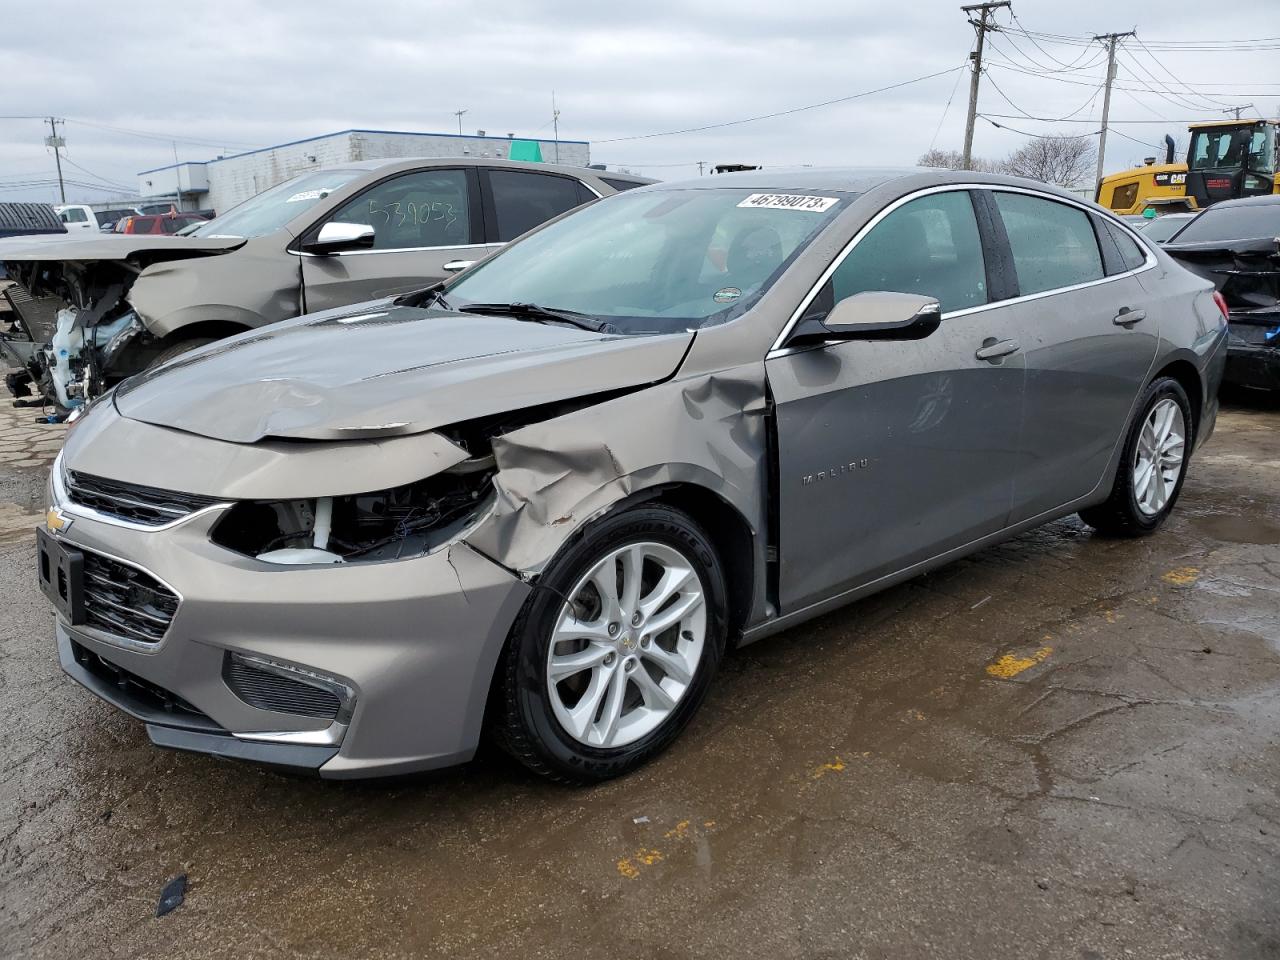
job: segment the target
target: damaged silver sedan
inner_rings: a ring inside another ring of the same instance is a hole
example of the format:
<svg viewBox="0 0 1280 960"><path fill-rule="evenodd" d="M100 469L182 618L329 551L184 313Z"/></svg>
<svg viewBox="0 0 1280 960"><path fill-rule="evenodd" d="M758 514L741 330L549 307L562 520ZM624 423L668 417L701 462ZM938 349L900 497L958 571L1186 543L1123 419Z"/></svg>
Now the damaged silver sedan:
<svg viewBox="0 0 1280 960"><path fill-rule="evenodd" d="M1031 527L1076 511L1103 533L1152 533L1176 502L1192 451L1213 430L1226 324L1211 289L1103 211L1051 189L981 174L755 172L634 189L555 220L460 277L410 294L290 320L201 349L119 385L73 427L51 477L48 524L38 532L40 584L57 610L57 649L70 676L142 721L158 745L354 777L414 771L468 760L486 731L532 771L566 781L587 782L622 774L669 745L699 709L727 647L752 641Z"/></svg>

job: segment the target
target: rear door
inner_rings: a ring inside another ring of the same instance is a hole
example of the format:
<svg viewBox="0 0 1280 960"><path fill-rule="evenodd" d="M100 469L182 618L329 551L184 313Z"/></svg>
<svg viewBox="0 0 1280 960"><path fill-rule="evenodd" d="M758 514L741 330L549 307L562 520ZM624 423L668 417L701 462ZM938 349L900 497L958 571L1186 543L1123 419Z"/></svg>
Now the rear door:
<svg viewBox="0 0 1280 960"><path fill-rule="evenodd" d="M329 222L373 225L376 237L373 248L323 255L300 253L305 311L312 312L407 292L448 276L447 265L477 260L487 252L480 209L479 186L474 169L434 167L397 175L374 184L315 225L303 237L304 242Z"/></svg>
<svg viewBox="0 0 1280 960"><path fill-rule="evenodd" d="M779 477L780 597L784 613L864 584L1001 529L1010 507L1023 393L1023 364L1014 315L999 300L1004 294L1002 272L984 253L975 209L967 189L928 192L891 207L840 259L804 314L827 311L842 299L860 291L883 290L936 296L944 312L940 328L925 339L906 341L844 341L813 348L775 350L765 362L777 418Z"/></svg>
<svg viewBox="0 0 1280 960"><path fill-rule="evenodd" d="M1016 472L1011 523L1030 519L1087 495L1099 483L1152 363L1158 342L1158 318L1148 315L1148 297L1134 272L1146 265L1147 255L1124 231L1094 217L1082 206L1031 192L995 189L988 194L1007 235L1019 298L1011 305L1026 370L1025 404L1018 445L1022 459Z"/></svg>

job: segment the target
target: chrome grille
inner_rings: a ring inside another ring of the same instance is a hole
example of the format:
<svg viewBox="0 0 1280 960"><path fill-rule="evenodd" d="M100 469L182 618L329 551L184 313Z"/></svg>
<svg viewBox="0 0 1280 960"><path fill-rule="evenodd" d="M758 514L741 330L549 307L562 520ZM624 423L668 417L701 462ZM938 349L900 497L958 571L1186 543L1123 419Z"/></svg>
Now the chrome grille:
<svg viewBox="0 0 1280 960"><path fill-rule="evenodd" d="M83 554L83 584L85 624L107 633L140 643L154 644L161 641L178 607L179 599L169 588L145 572L102 555L85 550Z"/></svg>
<svg viewBox="0 0 1280 960"><path fill-rule="evenodd" d="M183 518L196 511L223 501L211 497L177 492L111 480L69 470L65 478L65 486L72 501L103 514L147 526L160 526Z"/></svg>

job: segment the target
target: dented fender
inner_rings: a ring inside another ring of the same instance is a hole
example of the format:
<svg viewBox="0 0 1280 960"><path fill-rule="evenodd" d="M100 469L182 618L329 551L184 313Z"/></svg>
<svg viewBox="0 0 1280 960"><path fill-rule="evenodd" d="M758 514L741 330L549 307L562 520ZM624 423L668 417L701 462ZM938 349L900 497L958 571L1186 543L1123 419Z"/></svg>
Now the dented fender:
<svg viewBox="0 0 1280 960"><path fill-rule="evenodd" d="M482 553L527 578L538 576L566 543L599 516L645 491L679 483L700 487L720 497L741 515L754 536L757 608L763 601L764 553L767 539L768 443L768 409L764 364L758 363L729 370L678 378L543 422L525 426L494 439L496 503L490 515L466 536L466 541ZM619 430L619 423L637 424L635 429Z"/></svg>

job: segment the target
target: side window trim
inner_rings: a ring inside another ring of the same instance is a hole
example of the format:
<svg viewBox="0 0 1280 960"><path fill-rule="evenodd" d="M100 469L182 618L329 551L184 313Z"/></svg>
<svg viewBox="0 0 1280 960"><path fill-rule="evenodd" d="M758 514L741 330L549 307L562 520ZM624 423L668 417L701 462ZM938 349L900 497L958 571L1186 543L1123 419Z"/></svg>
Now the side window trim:
<svg viewBox="0 0 1280 960"><path fill-rule="evenodd" d="M437 250L466 249L480 246L501 245L489 243L486 235L480 228L481 201L477 168L472 166L441 166L437 167L422 167L393 173L363 187L327 209L288 245L287 252L298 256L315 257L320 255L301 250L302 243L324 225L332 215L349 203L368 192L396 179L425 172L462 171L466 177L469 199L468 212L473 228L469 243L420 247L346 251L323 255L329 257L382 255Z"/></svg>
<svg viewBox="0 0 1280 960"><path fill-rule="evenodd" d="M892 211L916 198L930 194L959 190L966 190L988 194L996 190L1030 195L1056 201L1077 208L1091 215L1095 212L1084 202L1018 186L988 183L957 183L925 188L900 197L879 211L860 228L818 278L800 301L770 348L769 353L784 349L788 338L818 294L856 244ZM993 300L985 304L946 313L943 318L966 315L1005 306L1014 302L1032 300L1097 284L1110 282L1116 278L1139 273L1154 268L1158 262L1147 245L1139 240L1139 247L1146 255L1146 261L1140 268L1112 277L1108 276L1082 284L1028 295L1018 295L1006 300ZM1138 236L1124 224L1120 224L1123 231L1132 237Z"/></svg>

